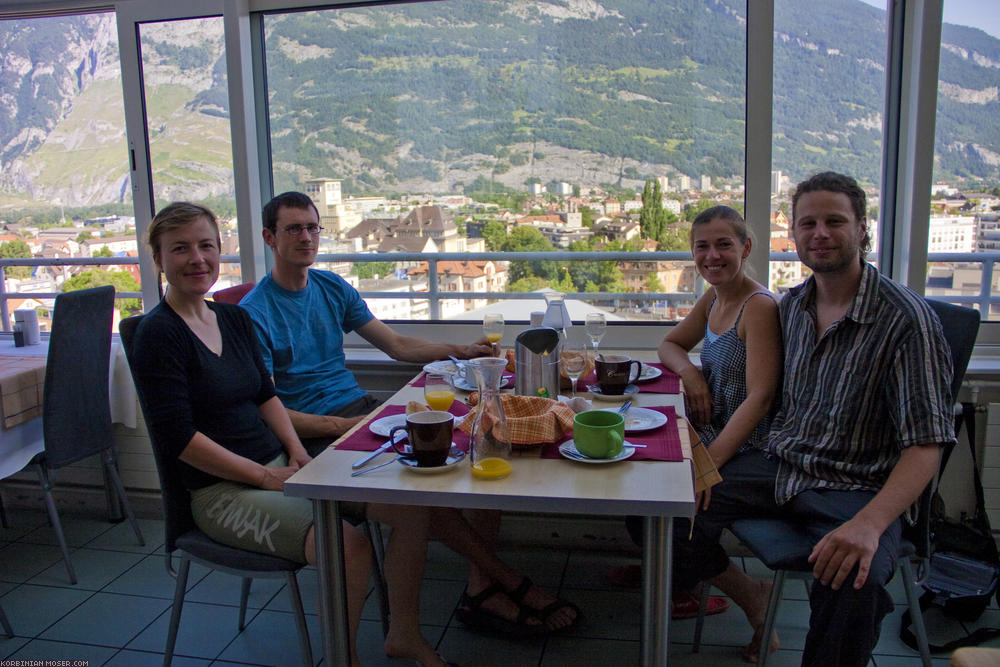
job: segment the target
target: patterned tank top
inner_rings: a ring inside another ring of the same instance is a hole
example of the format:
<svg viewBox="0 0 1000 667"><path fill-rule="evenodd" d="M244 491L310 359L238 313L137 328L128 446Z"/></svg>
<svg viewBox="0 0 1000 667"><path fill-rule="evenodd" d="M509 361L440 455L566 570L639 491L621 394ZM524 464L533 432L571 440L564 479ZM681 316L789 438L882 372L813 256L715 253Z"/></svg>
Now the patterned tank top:
<svg viewBox="0 0 1000 667"><path fill-rule="evenodd" d="M746 343L738 335L738 327L747 302L757 294L771 294L766 291L757 291L746 298L732 328L721 334L714 334L706 323L705 336L700 355L702 371L712 397L712 413L710 422L696 428L701 439L707 446L712 443L747 396L746 377ZM772 413L768 413L754 429L740 451L756 448L763 449L766 444L771 421Z"/></svg>

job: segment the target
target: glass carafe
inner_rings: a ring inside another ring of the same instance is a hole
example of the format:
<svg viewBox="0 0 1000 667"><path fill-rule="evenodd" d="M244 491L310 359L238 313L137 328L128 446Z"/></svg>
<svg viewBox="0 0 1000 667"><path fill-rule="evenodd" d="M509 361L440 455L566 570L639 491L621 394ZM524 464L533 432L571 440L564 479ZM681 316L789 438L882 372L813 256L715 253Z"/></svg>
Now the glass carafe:
<svg viewBox="0 0 1000 667"><path fill-rule="evenodd" d="M511 470L511 440L506 418L500 400L500 387L507 360L500 358L484 357L471 360L469 364L475 374L479 393L479 401L476 409L471 436L471 469L474 476L481 479L499 479L507 476Z"/></svg>
<svg viewBox="0 0 1000 667"><path fill-rule="evenodd" d="M546 310L542 320L541 326L546 327L550 327L558 331L562 340L566 340L570 328L572 324L565 301L565 294L557 292L545 292L544 296L546 303Z"/></svg>

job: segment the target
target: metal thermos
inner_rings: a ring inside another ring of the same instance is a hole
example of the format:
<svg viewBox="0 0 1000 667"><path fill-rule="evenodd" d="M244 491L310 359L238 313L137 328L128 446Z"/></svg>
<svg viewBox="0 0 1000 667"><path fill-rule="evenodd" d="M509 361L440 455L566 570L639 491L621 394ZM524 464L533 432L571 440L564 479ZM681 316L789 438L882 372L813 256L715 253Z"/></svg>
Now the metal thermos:
<svg viewBox="0 0 1000 667"><path fill-rule="evenodd" d="M558 396L560 383L559 372L559 351L560 335L555 329L548 327L527 328L517 336L515 343L515 393L519 395L534 396L544 396L554 399Z"/></svg>

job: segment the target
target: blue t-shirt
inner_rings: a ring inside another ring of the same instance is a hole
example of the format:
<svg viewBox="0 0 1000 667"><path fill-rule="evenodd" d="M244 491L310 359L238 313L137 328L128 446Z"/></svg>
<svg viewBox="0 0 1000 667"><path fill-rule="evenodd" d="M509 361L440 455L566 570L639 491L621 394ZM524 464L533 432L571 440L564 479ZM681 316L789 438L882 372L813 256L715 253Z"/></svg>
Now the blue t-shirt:
<svg viewBox="0 0 1000 667"><path fill-rule="evenodd" d="M307 287L298 291L289 291L278 285L268 274L240 302L253 319L265 364L272 374L278 396L286 407L303 413L328 415L365 395L353 375L346 367L343 345L344 335L375 319L360 294L340 276L330 272L309 269Z"/></svg>

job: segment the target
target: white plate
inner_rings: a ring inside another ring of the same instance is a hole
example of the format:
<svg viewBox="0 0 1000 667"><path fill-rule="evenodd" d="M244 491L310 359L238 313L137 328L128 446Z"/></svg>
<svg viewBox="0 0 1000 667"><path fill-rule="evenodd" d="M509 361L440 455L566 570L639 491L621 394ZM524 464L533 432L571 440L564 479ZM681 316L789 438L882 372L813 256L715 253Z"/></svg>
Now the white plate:
<svg viewBox="0 0 1000 667"><path fill-rule="evenodd" d="M652 409L637 407L630 407L625 416L625 433L632 433L652 430L660 427L666 424L668 420L667 416L662 413ZM617 412L619 408L604 408L601 410L612 412Z"/></svg>
<svg viewBox="0 0 1000 667"><path fill-rule="evenodd" d="M452 382L455 388L467 391L474 391L478 390L478 385L474 378L471 382L467 377L461 377L456 375L452 377ZM502 376L501 389L510 386L514 375L504 375Z"/></svg>
<svg viewBox="0 0 1000 667"><path fill-rule="evenodd" d="M595 459L582 454L575 448L575 443L572 439L561 444L558 449L560 454L567 459L584 463L597 464L603 464L616 462L630 458L635 453L636 448L626 441L624 442L622 451L614 457L603 459Z"/></svg>
<svg viewBox="0 0 1000 667"><path fill-rule="evenodd" d="M621 402L633 396L638 393L638 388L634 383L627 386L623 394L604 394L597 384L587 385L587 389L595 400L600 400Z"/></svg>
<svg viewBox="0 0 1000 667"><path fill-rule="evenodd" d="M664 373L661 369L655 366L644 364L643 363L640 375L637 381L648 381L659 377Z"/></svg>
<svg viewBox="0 0 1000 667"><path fill-rule="evenodd" d="M434 474L449 471L466 458L466 452L459 450L457 454L448 456L444 465L431 467L419 467L416 461L400 457L396 459L403 467L412 472L420 474Z"/></svg>
<svg viewBox="0 0 1000 667"><path fill-rule="evenodd" d="M454 375L458 370L458 366L452 360L443 360L429 363L424 366L423 370L428 373L433 373L449 375Z"/></svg>
<svg viewBox="0 0 1000 667"><path fill-rule="evenodd" d="M401 413L380 418L374 421L369 424L369 430L376 435L383 437L387 437L393 427L406 425L406 413Z"/></svg>

